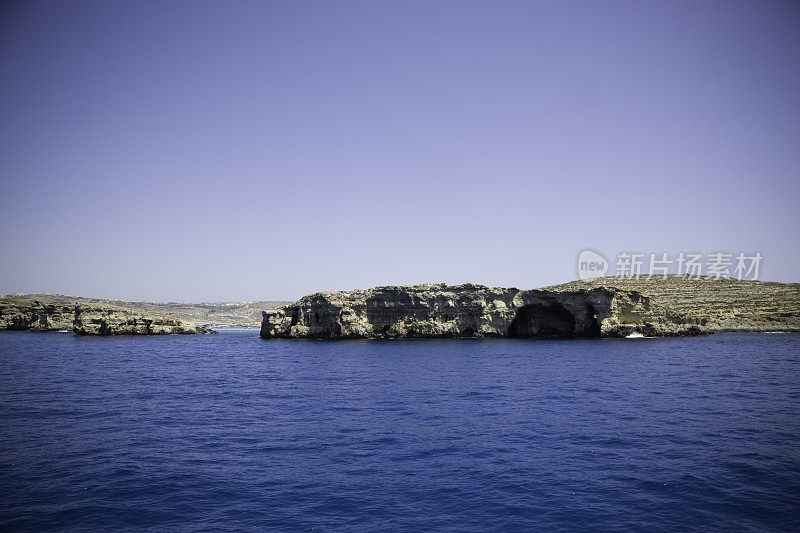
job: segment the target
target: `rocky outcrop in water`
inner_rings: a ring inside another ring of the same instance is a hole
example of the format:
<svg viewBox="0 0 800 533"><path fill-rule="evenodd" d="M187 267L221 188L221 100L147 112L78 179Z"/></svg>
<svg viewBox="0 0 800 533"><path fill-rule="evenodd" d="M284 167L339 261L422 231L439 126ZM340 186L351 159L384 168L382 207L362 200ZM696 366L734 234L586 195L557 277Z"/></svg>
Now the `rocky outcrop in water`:
<svg viewBox="0 0 800 533"><path fill-rule="evenodd" d="M35 301L29 302L0 297L0 329L42 331L71 331L81 335L119 335L123 334L142 335L212 333L211 330L172 317L114 306L59 305Z"/></svg>
<svg viewBox="0 0 800 533"><path fill-rule="evenodd" d="M648 336L694 335L722 331L800 331L800 285L711 279L693 280L672 276L668 279L632 280L604 278L587 282L576 282L540 290L494 288L470 284L451 286L440 284L378 287L374 289L318 293L307 296L292 305L264 311L261 332L263 338L307 338L330 339L473 337L623 337L633 334Z"/></svg>
<svg viewBox="0 0 800 533"><path fill-rule="evenodd" d="M242 326L260 326L263 309L287 305L291 303L279 301L229 302L215 302L193 303L132 301L113 299L103 299L43 293L35 294L14 293L5 296L16 301L29 303L38 302L44 305L54 305L58 307L73 307L78 304L83 307L122 308L176 318L186 322L203 325Z"/></svg>
<svg viewBox="0 0 800 533"><path fill-rule="evenodd" d="M659 336L698 334L703 332L696 324L677 314L653 304L649 298L636 292L607 288L581 289L573 291L521 290L514 288L494 288L471 284L452 286L441 284L411 286L390 286L364 290L316 293L305 297L294 304L263 312L261 335L265 338L308 338L331 339L384 338L497 337L575 337L625 336L634 332Z"/></svg>

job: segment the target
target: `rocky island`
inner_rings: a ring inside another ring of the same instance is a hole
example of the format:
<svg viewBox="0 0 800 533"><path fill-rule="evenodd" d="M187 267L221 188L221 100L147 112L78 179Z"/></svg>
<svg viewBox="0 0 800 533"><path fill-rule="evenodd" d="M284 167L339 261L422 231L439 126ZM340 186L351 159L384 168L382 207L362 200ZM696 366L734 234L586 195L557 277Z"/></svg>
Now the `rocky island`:
<svg viewBox="0 0 800 533"><path fill-rule="evenodd" d="M43 293L37 294L14 293L5 296L10 299L31 304L35 302L46 305L53 305L57 307L73 307L78 305L83 308L110 307L117 308L121 307L131 311L140 311L144 314L153 313L164 316L175 318L198 325L224 327L259 327L261 323L262 310L287 305L292 302L272 301L228 302L208 302L196 303L131 301L116 299L104 299Z"/></svg>
<svg viewBox="0 0 800 533"><path fill-rule="evenodd" d="M366 290L323 292L305 296L296 303L263 312L261 335L264 339L285 338L345 339L384 338L507 337L603 337L696 335L724 331L800 331L800 284L790 284L708 278L695 279L674 275L650 280L607 277L532 290L490 287L472 284L453 285L435 284L378 287Z"/></svg>
<svg viewBox="0 0 800 533"><path fill-rule="evenodd" d="M0 296L0 330L63 331L71 331L80 335L142 335L214 333L209 329L172 317L146 311L106 305L87 305L83 304L67 305L48 302L19 300Z"/></svg>

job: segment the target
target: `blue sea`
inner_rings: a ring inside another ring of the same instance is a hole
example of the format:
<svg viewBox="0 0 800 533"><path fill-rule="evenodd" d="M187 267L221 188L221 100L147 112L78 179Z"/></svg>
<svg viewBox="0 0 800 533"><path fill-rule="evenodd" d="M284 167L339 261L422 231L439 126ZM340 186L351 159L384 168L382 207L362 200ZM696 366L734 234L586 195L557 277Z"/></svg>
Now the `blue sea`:
<svg viewBox="0 0 800 533"><path fill-rule="evenodd" d="M238 531L800 531L800 334L727 334L677 339L551 340L264 341L252 329L204 336L78 337L65 333L0 332L0 529L15 531L63 530Z"/></svg>

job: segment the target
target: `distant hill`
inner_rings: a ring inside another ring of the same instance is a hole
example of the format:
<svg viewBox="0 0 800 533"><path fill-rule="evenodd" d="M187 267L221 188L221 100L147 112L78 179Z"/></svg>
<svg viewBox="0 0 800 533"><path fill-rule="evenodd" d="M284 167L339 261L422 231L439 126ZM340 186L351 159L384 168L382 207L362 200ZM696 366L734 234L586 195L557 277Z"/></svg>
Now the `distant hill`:
<svg viewBox="0 0 800 533"><path fill-rule="evenodd" d="M88 305L115 306L157 313L201 325L248 326L260 326L263 310L289 304L290 302L278 301L230 302L186 303L169 302L165 303L153 302L138 302L113 299L105 299L89 298L52 294L15 294L5 295L18 301L29 302L37 301L44 303L64 306L77 304Z"/></svg>

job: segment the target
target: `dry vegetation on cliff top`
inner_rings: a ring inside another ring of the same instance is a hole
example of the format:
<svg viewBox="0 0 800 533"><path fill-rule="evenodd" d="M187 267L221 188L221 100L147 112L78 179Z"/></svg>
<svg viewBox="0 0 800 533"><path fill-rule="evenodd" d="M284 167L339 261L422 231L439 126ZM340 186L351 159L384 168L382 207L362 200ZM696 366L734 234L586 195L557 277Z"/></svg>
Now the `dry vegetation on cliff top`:
<svg viewBox="0 0 800 533"><path fill-rule="evenodd" d="M604 287L635 291L650 297L652 301L675 312L706 321L715 330L764 330L763 322L786 325L789 329L800 330L800 283L787 283L752 281L741 281L736 279L707 277L693 278L683 275L670 275L665 280L661 275L648 280L644 275L638 279L615 277L605 277L582 281L575 281L545 288L554 291L566 291Z"/></svg>

